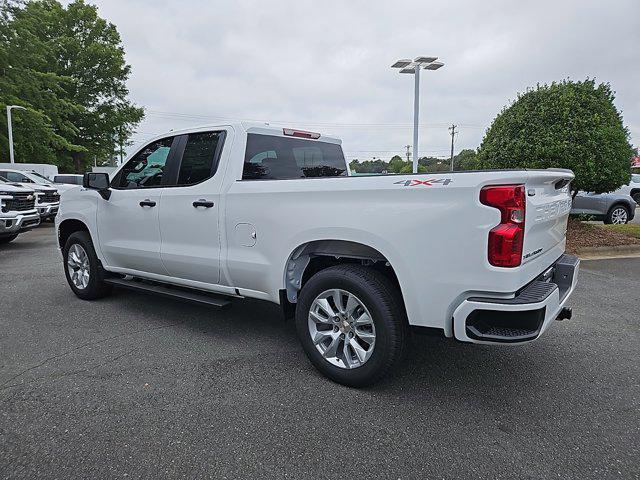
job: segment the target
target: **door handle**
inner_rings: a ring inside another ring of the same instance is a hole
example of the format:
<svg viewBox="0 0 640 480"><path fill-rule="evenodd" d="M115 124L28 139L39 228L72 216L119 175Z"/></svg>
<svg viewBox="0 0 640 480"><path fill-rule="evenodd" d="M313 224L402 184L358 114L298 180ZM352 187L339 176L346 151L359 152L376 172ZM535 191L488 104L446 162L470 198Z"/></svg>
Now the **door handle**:
<svg viewBox="0 0 640 480"><path fill-rule="evenodd" d="M144 200L139 202L139 205L142 207L152 207L156 206L156 202L148 199L146 199Z"/></svg>
<svg viewBox="0 0 640 480"><path fill-rule="evenodd" d="M214 206L214 202L205 200L206 199L200 199L192 203L193 207L201 207L210 208Z"/></svg>

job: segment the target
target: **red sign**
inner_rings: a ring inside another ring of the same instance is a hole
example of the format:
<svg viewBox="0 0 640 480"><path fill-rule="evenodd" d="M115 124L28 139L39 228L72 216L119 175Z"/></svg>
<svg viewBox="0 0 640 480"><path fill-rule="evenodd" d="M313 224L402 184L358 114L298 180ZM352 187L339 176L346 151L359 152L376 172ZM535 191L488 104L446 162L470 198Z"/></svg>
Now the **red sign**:
<svg viewBox="0 0 640 480"><path fill-rule="evenodd" d="M637 156L632 159L632 168L640 168L640 156Z"/></svg>

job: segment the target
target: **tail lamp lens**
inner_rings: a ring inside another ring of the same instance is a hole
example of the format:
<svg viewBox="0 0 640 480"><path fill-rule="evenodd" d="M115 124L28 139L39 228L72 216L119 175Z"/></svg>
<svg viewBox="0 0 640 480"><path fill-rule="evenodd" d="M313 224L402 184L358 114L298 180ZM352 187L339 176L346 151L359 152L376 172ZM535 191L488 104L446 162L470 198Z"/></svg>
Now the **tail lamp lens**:
<svg viewBox="0 0 640 480"><path fill-rule="evenodd" d="M526 202L524 185L501 185L483 187L480 193L480 200L482 204L499 209L501 213L501 223L495 227L489 232L488 245L488 260L491 265L501 267L518 267L522 261L525 221L525 210Z"/></svg>

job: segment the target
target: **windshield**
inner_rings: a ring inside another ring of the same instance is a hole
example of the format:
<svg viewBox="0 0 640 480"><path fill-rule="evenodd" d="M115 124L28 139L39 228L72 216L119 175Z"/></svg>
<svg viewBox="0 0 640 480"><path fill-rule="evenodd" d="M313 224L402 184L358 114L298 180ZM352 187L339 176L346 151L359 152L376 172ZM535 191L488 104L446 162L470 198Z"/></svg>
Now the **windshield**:
<svg viewBox="0 0 640 480"><path fill-rule="evenodd" d="M44 183L48 185L53 185L53 182L52 182L47 178L35 172L26 172L25 174L28 176L33 177L37 177L33 179L36 181L39 183Z"/></svg>

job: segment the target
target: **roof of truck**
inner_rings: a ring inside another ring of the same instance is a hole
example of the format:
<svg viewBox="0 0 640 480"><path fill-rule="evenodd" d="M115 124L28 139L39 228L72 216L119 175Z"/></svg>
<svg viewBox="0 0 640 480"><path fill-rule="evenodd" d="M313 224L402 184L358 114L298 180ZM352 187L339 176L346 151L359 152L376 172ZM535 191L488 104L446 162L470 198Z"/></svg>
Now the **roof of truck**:
<svg viewBox="0 0 640 480"><path fill-rule="evenodd" d="M231 122L219 124L211 124L169 131L159 135L150 140L151 141L171 135L180 135L184 134L231 127L237 130L251 133L284 137L289 136L296 136L289 133L285 134L285 131L292 132L318 135L318 138L307 138L310 139L329 143L342 144L341 139L332 135L326 135L319 132L311 132L307 130L288 126L275 126L265 122Z"/></svg>

